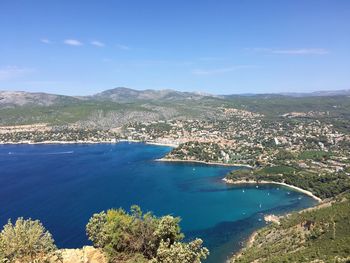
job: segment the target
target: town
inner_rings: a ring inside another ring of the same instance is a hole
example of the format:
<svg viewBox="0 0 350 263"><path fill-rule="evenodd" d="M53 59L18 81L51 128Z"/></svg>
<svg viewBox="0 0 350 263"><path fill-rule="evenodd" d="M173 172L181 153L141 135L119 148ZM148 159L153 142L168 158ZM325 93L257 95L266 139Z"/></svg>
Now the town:
<svg viewBox="0 0 350 263"><path fill-rule="evenodd" d="M310 191L322 198L334 196L350 186L350 161L348 153L350 146L350 135L332 124L322 120L322 114L313 112L301 113L293 112L269 119L262 114L239 109L222 107L218 109L218 113L215 118L193 119L174 119L143 122L131 122L123 126L112 129L83 129L77 125L72 124L64 126L50 126L45 124L10 126L4 126L0 128L0 144L17 143L115 143L120 141L139 142L172 146L172 150L160 160L165 161L174 161L201 162L211 164L242 166L249 168L254 168L254 172L248 173L241 170L227 175L227 182L240 182L244 180L267 180L288 183Z"/></svg>

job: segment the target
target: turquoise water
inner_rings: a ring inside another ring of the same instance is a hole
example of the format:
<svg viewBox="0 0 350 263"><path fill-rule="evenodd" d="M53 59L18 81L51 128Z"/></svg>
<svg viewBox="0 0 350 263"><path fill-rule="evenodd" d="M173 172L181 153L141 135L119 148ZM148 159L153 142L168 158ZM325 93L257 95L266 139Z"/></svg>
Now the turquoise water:
<svg viewBox="0 0 350 263"><path fill-rule="evenodd" d="M27 217L41 220L54 236L56 243L59 247L79 247L89 243L85 235L85 226L92 214L110 208L122 207L127 209L134 204L140 205L143 210L152 211L158 216L169 214L182 217L181 226L188 240L197 237L202 237L212 253L207 262L223 262L234 251L240 250L240 242L248 237L252 231L264 225L263 215L267 213L284 213L314 205L316 201L304 195L289 189L272 185L260 186L228 186L222 182L223 175L234 168L198 164L158 162L154 160L165 155L172 148L138 143L120 143L114 144L79 145L0 145L0 225L6 224L8 218Z"/></svg>

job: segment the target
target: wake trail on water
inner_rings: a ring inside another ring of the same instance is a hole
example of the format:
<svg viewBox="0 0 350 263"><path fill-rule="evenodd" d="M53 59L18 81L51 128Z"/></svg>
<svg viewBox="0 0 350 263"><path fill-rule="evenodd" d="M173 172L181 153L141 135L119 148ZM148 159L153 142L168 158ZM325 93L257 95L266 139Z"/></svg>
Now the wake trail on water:
<svg viewBox="0 0 350 263"><path fill-rule="evenodd" d="M72 154L75 152L73 151L66 151L64 152L58 152L46 153L49 155L54 155L59 154L57 155L64 154Z"/></svg>
<svg viewBox="0 0 350 263"><path fill-rule="evenodd" d="M13 152L9 151L7 155L18 155L22 156L33 155L59 155L72 154L75 152L73 151L66 151L56 152L40 153L27 153Z"/></svg>

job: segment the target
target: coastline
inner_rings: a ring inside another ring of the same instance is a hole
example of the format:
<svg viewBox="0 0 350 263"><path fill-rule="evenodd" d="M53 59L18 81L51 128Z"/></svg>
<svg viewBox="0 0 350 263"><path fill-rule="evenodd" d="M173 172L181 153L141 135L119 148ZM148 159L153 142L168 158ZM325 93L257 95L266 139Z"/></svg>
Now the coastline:
<svg viewBox="0 0 350 263"><path fill-rule="evenodd" d="M178 145L173 143L167 143L161 142L149 141L133 140L123 139L121 139L116 142L126 142L139 143L143 143L151 145L163 146L175 148L179 146Z"/></svg>
<svg viewBox="0 0 350 263"><path fill-rule="evenodd" d="M240 258L246 249L252 247L257 235L262 228L261 228L254 230L244 242L244 244L242 248L237 252L233 254L230 258L230 260ZM334 202L334 200L325 200L314 206L297 211L299 214L304 212L311 211L313 210L331 206ZM264 217L265 222L270 222L280 224L274 221L276 220L266 220L268 216L269 217L278 217L278 219L284 218L285 217L289 215L290 214L285 214L280 216L276 216L272 214L273 215L268 215ZM227 263L231 262L232 261L227 261Z"/></svg>
<svg viewBox="0 0 350 263"><path fill-rule="evenodd" d="M31 145L50 144L116 144L120 142L141 143L143 143L152 145L165 146L175 148L179 146L175 144L171 144L161 143L148 141L128 140L121 139L119 140L108 140L102 141L104 140L98 141L85 140L83 141L48 141L34 142L30 141L10 142L0 142L0 145Z"/></svg>
<svg viewBox="0 0 350 263"><path fill-rule="evenodd" d="M163 146L169 147L176 148L179 146L175 144L160 143L158 142L150 142L146 141L145 143L150 145Z"/></svg>
<svg viewBox="0 0 350 263"><path fill-rule="evenodd" d="M120 142L133 143L142 143L152 145L164 146L168 147L172 147L176 148L179 145L171 144L161 143L149 141L131 140L123 139L118 140L94 141L52 141L32 142L28 141L16 142L0 142L0 145L29 145L52 144L116 144ZM320 204L323 200L316 196L309 191L303 189L295 186L273 181L261 181L257 182L252 180L248 181L243 180L235 181L224 178L223 177L223 181L228 184L235 184L239 185L244 184L275 184L284 186L290 188L316 199ZM154 161L166 162L189 163L196 163L201 164L221 166L232 167L242 167L253 168L252 166L245 164L232 164L213 162L208 162L196 160L169 159L168 159L164 158L156 159ZM261 228L257 229L249 235L245 242L245 245L238 252L233 255L240 257L241 253L242 253L244 248L252 246L258 233Z"/></svg>
<svg viewBox="0 0 350 263"><path fill-rule="evenodd" d="M177 159L173 159L159 158L161 159L157 159L154 161L166 162L170 162L187 163L195 163L211 165L223 166L238 167L245 167L252 168L250 165L246 164L230 164L226 163L212 162L208 162L196 160L187 160Z"/></svg>
<svg viewBox="0 0 350 263"><path fill-rule="evenodd" d="M284 186L290 188L307 195L318 201L320 203L322 203L323 200L315 195L311 192L307 190L300 188L296 186L287 184L285 183L273 181L261 181L257 182L252 180L247 181L245 180L234 181L230 179L223 178L223 181L228 184L234 184L238 185L245 184L258 184L256 185L263 184L275 184Z"/></svg>
<svg viewBox="0 0 350 263"><path fill-rule="evenodd" d="M30 141L12 142L0 142L0 145L31 145L50 144L115 144L119 142L120 141L110 141L112 140L104 141L93 141L90 140L86 141L48 141L34 142Z"/></svg>
<svg viewBox="0 0 350 263"><path fill-rule="evenodd" d="M255 240L257 235L258 235L258 232L261 228L252 232L249 236L245 241L245 243L243 247L236 253L231 255L230 259L229 259L226 263L232 262L229 260L235 258L233 259L237 259L241 257L245 249L250 248L253 244Z"/></svg>

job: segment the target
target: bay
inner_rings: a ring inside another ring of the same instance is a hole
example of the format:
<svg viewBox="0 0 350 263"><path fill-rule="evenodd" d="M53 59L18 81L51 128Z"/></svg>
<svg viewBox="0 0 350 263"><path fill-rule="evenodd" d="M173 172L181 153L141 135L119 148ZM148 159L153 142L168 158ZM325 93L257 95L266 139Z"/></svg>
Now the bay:
<svg viewBox="0 0 350 263"><path fill-rule="evenodd" d="M284 187L273 185L253 186L227 186L222 180L225 174L236 167L218 166L189 163L170 163L154 161L170 151L169 147L124 142L116 144L0 145L0 226L4 225L9 218L15 219L21 217L39 219L52 234L58 247L75 248L90 244L85 235L85 226L92 215L103 210L121 207L127 209L133 204L137 204L145 211L152 211L158 216L169 214L182 217L181 226L188 240L198 237L203 239L211 254L207 262L224 262L230 254L241 248L241 243L256 229L265 225L263 218L264 214L282 214L312 206L317 202L305 195Z"/></svg>

